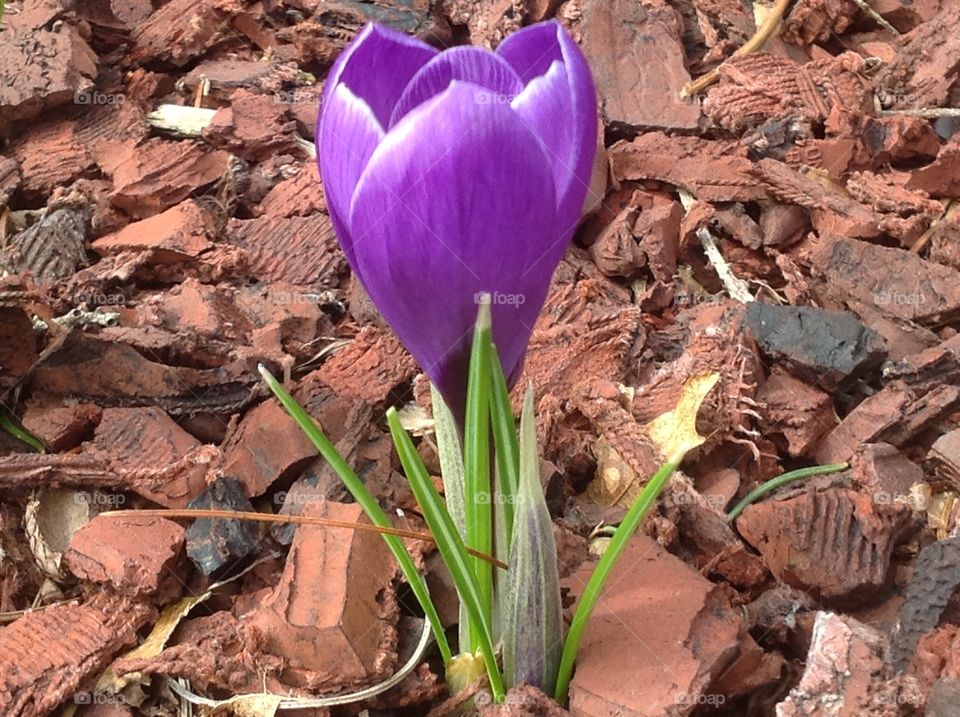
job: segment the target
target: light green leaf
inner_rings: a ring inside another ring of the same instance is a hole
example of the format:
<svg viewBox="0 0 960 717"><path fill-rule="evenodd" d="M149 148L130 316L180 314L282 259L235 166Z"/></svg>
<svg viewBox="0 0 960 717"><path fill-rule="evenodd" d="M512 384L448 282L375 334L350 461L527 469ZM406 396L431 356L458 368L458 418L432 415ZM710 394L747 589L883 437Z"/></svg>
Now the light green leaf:
<svg viewBox="0 0 960 717"><path fill-rule="evenodd" d="M464 463L459 431L455 418L436 387L431 384L431 395L436 439L444 487L444 496L447 508L462 538L466 541L465 486ZM471 645L469 618L465 605L461 602L459 606L458 633L460 649L466 649Z"/></svg>
<svg viewBox="0 0 960 717"><path fill-rule="evenodd" d="M548 693L553 693L561 655L562 637L562 620L557 555L552 522L541 485L534 413L533 389L531 385L526 392L521 419L519 450L519 477L508 575L509 597L504 623L504 675L508 687L523 684L533 684Z"/></svg>

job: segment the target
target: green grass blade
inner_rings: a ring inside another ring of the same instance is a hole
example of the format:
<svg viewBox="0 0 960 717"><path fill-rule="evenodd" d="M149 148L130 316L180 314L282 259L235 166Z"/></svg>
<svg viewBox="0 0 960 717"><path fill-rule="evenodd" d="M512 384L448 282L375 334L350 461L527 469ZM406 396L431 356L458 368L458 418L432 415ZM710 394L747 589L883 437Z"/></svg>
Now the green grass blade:
<svg viewBox="0 0 960 717"><path fill-rule="evenodd" d="M503 509L505 519L507 546L511 545L515 498L519 481L519 446L516 423L514 417L506 378L495 345L491 349L491 401L490 405L492 430L494 438L497 473L496 486L500 493L499 500L495 502L496 509Z"/></svg>
<svg viewBox="0 0 960 717"><path fill-rule="evenodd" d="M765 482L751 491L727 514L726 519L728 523L732 522L753 502L782 486L794 481L809 477L837 472L845 470L850 466L846 463L834 464L807 467L784 473Z"/></svg>
<svg viewBox="0 0 960 717"><path fill-rule="evenodd" d="M552 522L541 485L534 413L532 385L525 395L520 428L520 470L515 517L507 578L509 596L504 617L503 646L504 675L507 685L532 684L549 693L553 692L560 662L562 641L562 619L557 554Z"/></svg>
<svg viewBox="0 0 960 717"><path fill-rule="evenodd" d="M388 425L411 488L435 541L442 558L456 586L461 602L466 605L471 623L478 638L478 650L485 664L492 692L497 702L501 702L504 696L503 682L494 653L488 616L483 603L483 598L473 572L471 562L459 533L410 438L400 423L399 416L394 408L390 408L387 413Z"/></svg>
<svg viewBox="0 0 960 717"><path fill-rule="evenodd" d="M580 599L567 635L562 653L555 692L555 699L562 704L566 702L570 679L573 671L574 663L584 629L598 601L603 588L614 566L626 547L630 539L653 505L682 459L682 454L672 461L663 465L648 482L629 510L612 538L608 547L598 563Z"/></svg>
<svg viewBox="0 0 960 717"><path fill-rule="evenodd" d="M39 453L45 453L46 451L44 444L29 432L19 426L6 415L0 415L0 427L9 434L20 441L28 445Z"/></svg>
<svg viewBox="0 0 960 717"><path fill-rule="evenodd" d="M266 368L261 365L258 368L267 385L312 443L320 454L337 474L373 524L384 527L393 527L391 522L374 497L307 413ZM444 664L449 665L453 657L440 617L430 597L426 583L402 541L396 536L382 535L431 625Z"/></svg>
<svg viewBox="0 0 960 717"><path fill-rule="evenodd" d="M493 553L493 496L490 477L490 364L492 353L490 297L485 293L480 300L472 342L468 381L464 436L466 543L472 548L489 555ZM489 625L493 605L493 573L491 564L474 558L472 564L485 621ZM475 641L481 637L471 623L471 647L474 652L480 647Z"/></svg>

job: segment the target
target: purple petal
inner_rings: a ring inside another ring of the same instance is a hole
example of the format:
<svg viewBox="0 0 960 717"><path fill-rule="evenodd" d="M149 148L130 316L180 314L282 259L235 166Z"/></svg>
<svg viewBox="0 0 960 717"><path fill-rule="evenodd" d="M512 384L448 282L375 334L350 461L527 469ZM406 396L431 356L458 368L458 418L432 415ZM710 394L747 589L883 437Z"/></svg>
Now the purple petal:
<svg viewBox="0 0 960 717"><path fill-rule="evenodd" d="M324 118L317 136L318 162L325 192L329 214L348 260L356 272L356 264L351 239L347 227L351 199L360 177L371 155L384 136L384 131L368 105L360 99L345 85L339 85L332 93L324 109Z"/></svg>
<svg viewBox="0 0 960 717"><path fill-rule="evenodd" d="M390 131L374 152L356 190L350 216L350 231L364 284L382 314L439 389L455 414L462 416L471 332L476 315L475 294L483 290L494 294L493 319L494 337L508 376L517 370L548 288L554 265L528 270L556 235L555 191L549 163L540 142L508 104L477 103L478 85L454 81L445 91L411 111Z"/></svg>
<svg viewBox="0 0 960 717"><path fill-rule="evenodd" d="M561 61L554 61L546 74L533 79L511 103L513 108L542 141L553 166L556 187L558 193L557 202L559 207L573 180L577 149L572 140L573 129L571 121L558 121L558 118L572 118L572 108L566 73Z"/></svg>
<svg viewBox="0 0 960 717"><path fill-rule="evenodd" d="M404 88L420 68L438 54L437 50L419 40L370 22L340 55L328 74L324 92L324 105L340 83L347 85L354 94L366 102L381 125L386 129L394 107Z"/></svg>
<svg viewBox="0 0 960 717"><path fill-rule="evenodd" d="M392 127L412 109L446 89L453 80L460 80L478 85L503 98L502 103L509 103L523 88L521 81L509 64L498 56L484 49L468 46L459 46L443 52L424 65L410 81L394 108L389 126Z"/></svg>
<svg viewBox="0 0 960 717"><path fill-rule="evenodd" d="M561 197L560 211L561 223L572 232L578 222L589 185L597 138L597 100L593 80L585 58L576 44L556 21L550 21L525 28L506 38L496 50L510 64L526 85L538 78L548 74L555 61L561 61L564 67L570 95L571 116L567 119L572 129L570 154L571 180ZM564 121L559 117L543 114L537 124ZM552 250L562 256L567 242L561 240ZM540 102L541 113L552 111L546 102ZM553 261L555 255L551 253L548 263ZM543 140L549 147L549 137Z"/></svg>

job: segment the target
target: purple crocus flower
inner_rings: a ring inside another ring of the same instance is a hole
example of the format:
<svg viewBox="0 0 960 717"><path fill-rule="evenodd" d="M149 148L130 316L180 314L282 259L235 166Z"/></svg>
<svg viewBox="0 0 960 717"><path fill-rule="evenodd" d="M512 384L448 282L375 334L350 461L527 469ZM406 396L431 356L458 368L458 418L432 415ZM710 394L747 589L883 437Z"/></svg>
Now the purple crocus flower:
<svg viewBox="0 0 960 717"><path fill-rule="evenodd" d="M596 145L596 94L588 66L578 47L555 21L524 28L503 41L496 53L467 45L439 51L415 39L374 24L367 25L336 61L326 81L317 136L318 159L330 216L349 263L376 306L457 415L464 406L471 334L480 291L492 294L494 339L509 380L519 377L526 348L554 272L577 225L588 187Z"/></svg>

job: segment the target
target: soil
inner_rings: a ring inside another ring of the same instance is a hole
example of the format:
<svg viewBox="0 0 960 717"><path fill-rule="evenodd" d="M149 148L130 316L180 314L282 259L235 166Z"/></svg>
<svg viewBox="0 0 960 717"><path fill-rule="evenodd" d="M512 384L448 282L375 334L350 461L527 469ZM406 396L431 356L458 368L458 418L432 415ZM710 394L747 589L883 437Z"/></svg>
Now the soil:
<svg viewBox="0 0 960 717"><path fill-rule="evenodd" d="M365 689L393 676L413 652L424 625L381 540L374 533L335 528L157 516L145 509L211 508L365 521L337 478L258 379L258 362L280 375L403 529L424 530L382 417L394 405L418 428L420 454L436 474L425 379L362 292L336 242L311 149L323 77L344 45L372 18L441 47L471 43L492 48L522 25L555 16L580 43L596 77L604 135L586 215L562 263L531 342L523 377L535 384L543 480L555 525L567 620L607 539L597 527L616 523L662 458L643 427L672 408L686 379L714 370L721 375L697 422L708 442L688 456L619 563L588 629L566 707L525 685L494 706L483 690L450 698L431 647L389 691L341 706L317 702L305 715L452 715L469 697L481 715L876 717L957 717L960 675L960 5L950 0L793 0L761 51L737 55L774 4L736 0L90 0L8 0L0 29L0 420L0 521L0 715L174 716L195 701L262 692L312 700ZM725 512L756 486L788 469L847 462L846 470L784 485L728 521ZM447 623L457 619L449 580L428 543L411 541ZM200 125L171 132L167 105L195 108ZM238 715L273 715L276 702L249 700L221 708ZM685 85L716 68L718 81L684 100Z"/></svg>

